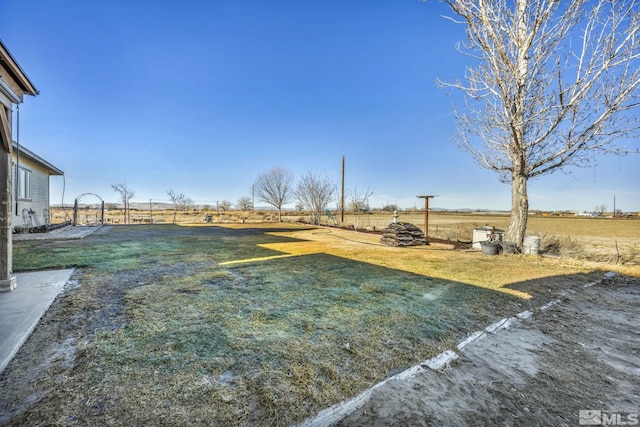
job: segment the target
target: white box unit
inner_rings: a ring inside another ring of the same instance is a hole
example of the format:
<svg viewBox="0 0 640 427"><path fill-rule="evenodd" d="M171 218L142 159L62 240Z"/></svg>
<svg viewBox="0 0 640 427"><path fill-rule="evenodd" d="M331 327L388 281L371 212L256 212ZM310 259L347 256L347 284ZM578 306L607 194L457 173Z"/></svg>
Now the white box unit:
<svg viewBox="0 0 640 427"><path fill-rule="evenodd" d="M502 241L503 239L504 230L498 229L494 227L484 227L480 228L473 229L472 246L473 249L481 250L480 242L491 240L498 241Z"/></svg>

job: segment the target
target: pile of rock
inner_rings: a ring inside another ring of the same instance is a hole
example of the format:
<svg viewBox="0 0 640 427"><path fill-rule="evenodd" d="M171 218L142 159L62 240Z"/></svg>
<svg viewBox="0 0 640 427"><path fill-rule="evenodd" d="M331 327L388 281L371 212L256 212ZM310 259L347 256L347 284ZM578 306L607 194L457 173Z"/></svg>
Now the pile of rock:
<svg viewBox="0 0 640 427"><path fill-rule="evenodd" d="M427 244L423 231L414 225L409 223L399 222L393 222L386 228L382 230L381 243L390 246L401 246L399 247L410 246L423 245Z"/></svg>

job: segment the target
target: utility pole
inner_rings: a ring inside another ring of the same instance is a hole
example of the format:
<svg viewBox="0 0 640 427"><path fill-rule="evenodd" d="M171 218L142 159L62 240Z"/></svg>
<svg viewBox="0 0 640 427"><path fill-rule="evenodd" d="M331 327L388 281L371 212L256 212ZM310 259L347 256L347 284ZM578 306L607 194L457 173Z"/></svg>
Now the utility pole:
<svg viewBox="0 0 640 427"><path fill-rule="evenodd" d="M342 159L342 171L341 192L341 226L344 222L344 208L345 198L344 194L345 190L345 157L343 154Z"/></svg>
<svg viewBox="0 0 640 427"><path fill-rule="evenodd" d="M419 198L423 198L425 199L424 218L424 230L425 240L428 245L428 221L429 203L429 199L434 197L436 197L431 195L427 195L425 196L416 196Z"/></svg>

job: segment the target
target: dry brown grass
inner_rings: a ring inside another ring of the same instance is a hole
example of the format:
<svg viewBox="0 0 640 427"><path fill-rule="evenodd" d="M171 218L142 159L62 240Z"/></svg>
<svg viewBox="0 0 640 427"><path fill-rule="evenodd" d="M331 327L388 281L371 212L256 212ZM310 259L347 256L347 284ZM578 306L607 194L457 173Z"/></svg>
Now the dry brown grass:
<svg viewBox="0 0 640 427"><path fill-rule="evenodd" d="M437 246L423 246L407 248L398 248L385 246L379 243L380 236L372 233L362 233L330 227L332 228L316 229L282 233L281 235L303 240L302 242L274 243L260 246L280 252L276 257L285 257L316 253L324 253L348 259L431 277L446 279L498 291L523 298L529 298L530 295L508 288L512 284L534 279L556 275L561 271L567 274L577 273L594 269L613 270L625 274L640 275L640 267L629 265L600 264L591 262L568 262L562 259L544 258L536 256L520 255L489 257L483 255L478 251L456 251ZM231 263L255 262L260 259L235 260ZM250 227L248 225L237 224L224 226L236 228Z"/></svg>
<svg viewBox="0 0 640 427"><path fill-rule="evenodd" d="M160 225L104 228L80 241L15 242L17 266L23 270L81 265L80 286L66 294L58 318L48 320L47 325L71 325L68 332L48 333L49 339L77 343L77 357L72 368L57 365L35 380L31 380L22 399L36 401L15 417L15 425L71 424L88 425L290 425L330 405L350 397L394 373L433 356L489 322L547 302L554 287L594 280L605 269L640 276L640 268L525 255L483 256L480 252L453 250L435 246L403 248L382 246L378 235L333 228L312 228L294 224L198 224L187 226ZM27 381L10 377L11 385Z"/></svg>

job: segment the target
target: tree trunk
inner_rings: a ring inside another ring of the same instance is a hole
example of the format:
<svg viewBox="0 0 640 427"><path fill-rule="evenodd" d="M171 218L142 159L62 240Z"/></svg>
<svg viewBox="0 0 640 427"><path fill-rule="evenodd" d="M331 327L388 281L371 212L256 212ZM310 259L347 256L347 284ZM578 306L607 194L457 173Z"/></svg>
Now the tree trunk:
<svg viewBox="0 0 640 427"><path fill-rule="evenodd" d="M515 243L518 247L522 247L528 219L528 200L527 183L528 177L526 173L527 157L525 139L525 106L526 100L525 87L529 66L528 50L530 42L530 36L526 20L526 14L527 0L516 0L517 26L515 44L517 49L516 66L516 85L513 103L511 107L510 121L513 134L513 138L510 144L510 155L512 166L511 173L512 201L510 222L505 235L506 240Z"/></svg>
<svg viewBox="0 0 640 427"><path fill-rule="evenodd" d="M506 241L513 242L519 247L522 247L524 237L527 229L528 213L529 208L527 188L527 177L523 175L518 175L514 174L511 181L512 195L512 201L510 222L505 234Z"/></svg>

